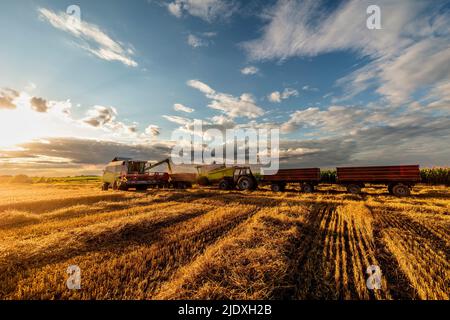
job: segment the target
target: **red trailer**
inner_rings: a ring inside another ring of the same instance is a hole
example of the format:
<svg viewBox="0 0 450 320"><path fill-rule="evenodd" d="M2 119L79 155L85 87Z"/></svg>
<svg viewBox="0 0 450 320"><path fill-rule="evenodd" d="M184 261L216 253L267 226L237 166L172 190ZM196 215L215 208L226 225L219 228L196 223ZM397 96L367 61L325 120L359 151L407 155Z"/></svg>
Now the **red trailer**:
<svg viewBox="0 0 450 320"><path fill-rule="evenodd" d="M321 176L319 168L302 168L300 169L280 169L276 174L272 175L262 175L261 178L260 183L264 185L270 184L272 191L277 192L285 190L287 183L300 183L302 192L313 192L315 186L317 186L320 181Z"/></svg>
<svg viewBox="0 0 450 320"><path fill-rule="evenodd" d="M191 188L194 183L196 182L197 178L197 174L193 173L171 173L170 176L170 180L171 184L174 188L181 189Z"/></svg>
<svg viewBox="0 0 450 320"><path fill-rule="evenodd" d="M420 172L419 165L402 165L398 166L383 166L361 167L337 167L337 181L338 183L347 187L347 191L353 194L358 194L365 185L365 183L378 184L384 184L388 186L389 193L398 196L406 196L410 195L410 190L414 184L420 182Z"/></svg>

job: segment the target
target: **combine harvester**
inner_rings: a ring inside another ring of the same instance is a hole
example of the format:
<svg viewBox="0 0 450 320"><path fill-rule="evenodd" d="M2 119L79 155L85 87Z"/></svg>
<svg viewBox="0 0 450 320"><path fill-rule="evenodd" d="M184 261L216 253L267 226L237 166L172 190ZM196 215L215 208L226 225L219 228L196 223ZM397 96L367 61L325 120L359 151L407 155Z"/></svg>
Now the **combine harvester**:
<svg viewBox="0 0 450 320"><path fill-rule="evenodd" d="M110 187L114 190L127 190L130 188L134 188L137 190L146 190L150 183L150 178L145 172L146 161L135 160L129 159L131 158L116 157L107 165L103 173L103 181L102 190L108 190Z"/></svg>
<svg viewBox="0 0 450 320"><path fill-rule="evenodd" d="M172 188L183 189L191 187L196 178L195 174L184 173L178 174L172 172L172 167L169 158L154 164L150 164L146 161L134 160L127 158L116 157L108 164L104 171L102 190L107 190L111 188L114 190L120 190L127 191L128 189L145 190L149 188ZM150 172L150 170L163 164L167 164L169 172Z"/></svg>

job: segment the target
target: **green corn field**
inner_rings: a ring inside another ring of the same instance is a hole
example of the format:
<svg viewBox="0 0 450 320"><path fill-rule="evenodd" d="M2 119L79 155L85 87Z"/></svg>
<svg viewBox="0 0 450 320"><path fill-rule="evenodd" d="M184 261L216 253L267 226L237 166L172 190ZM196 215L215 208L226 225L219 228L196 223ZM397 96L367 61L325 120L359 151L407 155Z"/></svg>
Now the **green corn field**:
<svg viewBox="0 0 450 320"><path fill-rule="evenodd" d="M421 175L422 183L432 185L443 185L450 186L450 168L439 168L427 168L421 169ZM336 182L336 170L321 170L321 178L322 182L328 183L332 183Z"/></svg>
<svg viewBox="0 0 450 320"><path fill-rule="evenodd" d="M426 169L421 169L421 175L422 183L433 185L443 185L450 186L450 168L424 168Z"/></svg>

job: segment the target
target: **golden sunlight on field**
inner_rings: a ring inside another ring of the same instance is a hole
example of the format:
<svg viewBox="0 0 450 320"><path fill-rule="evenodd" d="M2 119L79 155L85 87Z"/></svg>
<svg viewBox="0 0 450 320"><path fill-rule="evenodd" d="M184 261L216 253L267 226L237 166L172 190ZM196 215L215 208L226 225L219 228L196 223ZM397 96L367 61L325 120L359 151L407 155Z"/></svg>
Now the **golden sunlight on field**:
<svg viewBox="0 0 450 320"><path fill-rule="evenodd" d="M146 192L102 192L96 182L75 184L0 185L0 299L322 299L449 299L450 275L450 189L445 187L416 186L410 198L391 197L384 188L366 188L367 193L358 196L349 195L335 187L323 185L315 194L301 194L292 190L285 193L274 193L264 189L253 192L235 192L210 189L175 190L153 190ZM381 290L368 290L366 268L371 265L380 266L382 273ZM69 290L66 285L67 267L74 264L81 268L81 290Z"/></svg>

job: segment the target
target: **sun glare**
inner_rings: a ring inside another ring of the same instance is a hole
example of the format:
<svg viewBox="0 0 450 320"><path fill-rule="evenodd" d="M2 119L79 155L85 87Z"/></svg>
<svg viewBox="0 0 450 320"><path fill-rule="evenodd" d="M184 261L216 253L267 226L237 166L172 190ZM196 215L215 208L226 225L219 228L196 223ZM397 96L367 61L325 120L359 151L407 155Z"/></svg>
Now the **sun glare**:
<svg viewBox="0 0 450 320"><path fill-rule="evenodd" d="M53 103L46 112L38 112L32 109L29 103L29 97L24 95L16 101L17 109L9 110L0 110L0 149L13 148L21 144L38 139L43 139L52 137L83 136L84 131L91 133L89 130L81 128L80 126L74 125L74 121L68 118L64 111L70 109L70 102Z"/></svg>

